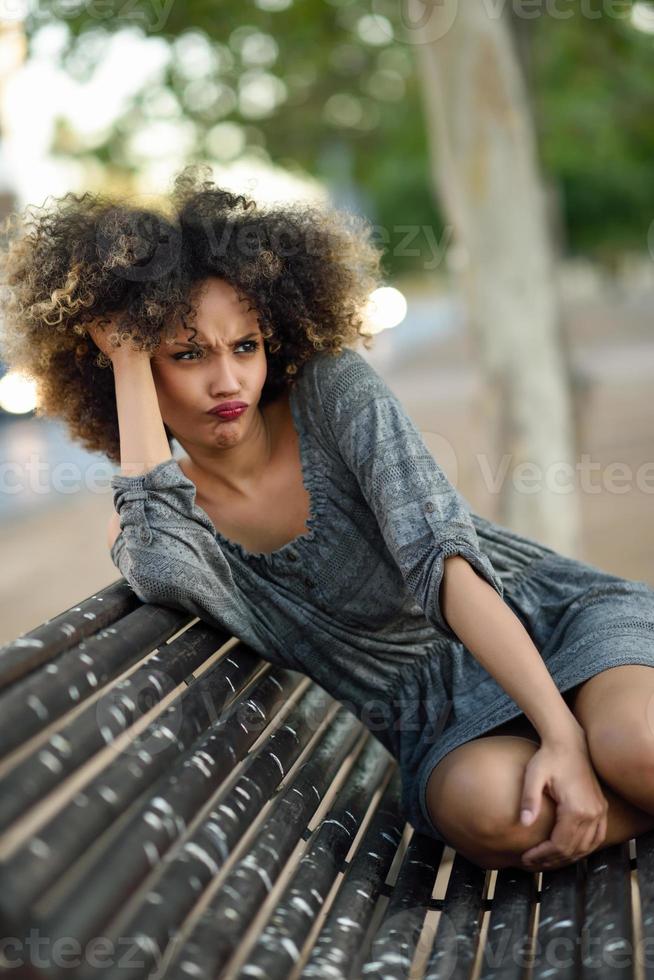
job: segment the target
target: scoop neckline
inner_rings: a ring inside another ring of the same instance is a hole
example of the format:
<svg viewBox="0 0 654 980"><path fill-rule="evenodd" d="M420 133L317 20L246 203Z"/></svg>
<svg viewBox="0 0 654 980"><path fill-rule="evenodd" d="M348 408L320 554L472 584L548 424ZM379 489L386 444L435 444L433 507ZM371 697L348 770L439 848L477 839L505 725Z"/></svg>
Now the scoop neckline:
<svg viewBox="0 0 654 980"><path fill-rule="evenodd" d="M291 417L294 425L299 452L303 485L309 496L309 515L306 522L308 530L271 552L254 552L249 550L242 544L227 537L214 526L216 538L232 550L240 554L243 559L261 561L272 563L278 558L286 558L294 551L315 539L318 525L321 491L318 483L319 467L314 466L310 469L309 462L311 449L296 399L297 380L289 387L289 404L291 411Z"/></svg>

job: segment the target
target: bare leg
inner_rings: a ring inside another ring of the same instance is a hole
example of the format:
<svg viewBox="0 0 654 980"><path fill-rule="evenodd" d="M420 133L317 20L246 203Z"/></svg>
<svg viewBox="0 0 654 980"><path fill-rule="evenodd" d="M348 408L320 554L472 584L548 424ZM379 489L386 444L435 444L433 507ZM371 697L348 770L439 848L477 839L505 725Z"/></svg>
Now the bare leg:
<svg viewBox="0 0 654 980"><path fill-rule="evenodd" d="M539 742L523 736L509 735L486 735L462 745L444 757L431 774L427 789L427 802L434 821L448 843L471 861L485 868L516 867L525 868L520 855L548 838L555 823L556 803L544 793L538 817L529 828L519 823L519 806L525 767L539 746ZM628 840L654 828L654 815L641 810L620 796L598 777L609 807L606 838L597 849ZM530 865L529 870L544 870L545 864ZM546 867L564 866L566 862Z"/></svg>
<svg viewBox="0 0 654 980"><path fill-rule="evenodd" d="M584 729L595 771L618 794L639 809L654 814L654 667L642 665L623 665L604 670L576 688L571 704L571 709Z"/></svg>
<svg viewBox="0 0 654 980"><path fill-rule="evenodd" d="M606 839L595 850L626 841L654 828L654 815L638 808L614 792L596 773L600 786L608 804ZM539 839L544 840L548 838L555 822L555 805L549 796L544 796L540 818L536 822L541 835ZM540 866L530 866L530 870L543 870ZM517 866L525 867L519 859ZM562 864L549 866L564 866Z"/></svg>

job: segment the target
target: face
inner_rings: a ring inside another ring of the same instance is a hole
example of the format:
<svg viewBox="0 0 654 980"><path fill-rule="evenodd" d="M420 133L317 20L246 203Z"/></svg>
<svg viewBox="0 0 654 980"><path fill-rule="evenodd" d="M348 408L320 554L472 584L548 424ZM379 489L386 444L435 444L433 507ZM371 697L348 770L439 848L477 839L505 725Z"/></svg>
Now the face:
<svg viewBox="0 0 654 980"><path fill-rule="evenodd" d="M256 311L248 308L248 301L240 301L234 289L225 280L210 276L203 284L194 304L197 313L195 323L185 328L180 326L173 344L162 343L152 358L152 370L163 420L183 447L228 447L238 443L254 422L261 393L267 374L267 365L263 339ZM208 413L213 406L230 401L239 401L248 404L243 413L230 418Z"/></svg>

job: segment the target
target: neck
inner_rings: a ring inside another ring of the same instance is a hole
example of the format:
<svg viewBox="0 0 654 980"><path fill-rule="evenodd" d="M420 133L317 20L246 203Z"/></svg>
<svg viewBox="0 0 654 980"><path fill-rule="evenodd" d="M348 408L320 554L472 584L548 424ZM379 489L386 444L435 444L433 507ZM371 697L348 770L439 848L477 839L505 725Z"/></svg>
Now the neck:
<svg viewBox="0 0 654 980"><path fill-rule="evenodd" d="M217 447L180 443L189 456L192 479L199 488L204 487L216 489L217 485L237 495L248 496L255 490L263 475L271 464L274 450L274 410L273 403L269 403L263 410L257 410L248 431L233 446Z"/></svg>

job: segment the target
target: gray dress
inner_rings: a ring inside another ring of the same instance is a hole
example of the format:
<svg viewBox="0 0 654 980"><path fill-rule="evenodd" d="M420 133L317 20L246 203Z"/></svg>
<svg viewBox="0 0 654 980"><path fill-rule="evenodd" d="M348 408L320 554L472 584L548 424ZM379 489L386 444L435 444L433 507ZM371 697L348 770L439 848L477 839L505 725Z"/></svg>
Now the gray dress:
<svg viewBox="0 0 654 980"><path fill-rule="evenodd" d="M112 486L122 529L111 550L112 560L142 601L177 607L231 632L266 660L306 674L352 711L399 762L405 815L416 830L443 841L427 810L425 796L429 774L446 753L508 720L523 715L516 702L475 659L445 622L438 601L445 556L461 554L507 603L527 629L561 692L614 665L631 664L654 665L654 591L646 582L624 579L567 556L474 514L427 449L419 431L389 387L358 351L348 348L338 355L320 353L301 368L289 397L299 441L304 481L311 503L308 531L272 553L253 553L222 535L195 501L195 487L172 458L138 477L113 476Z"/></svg>

